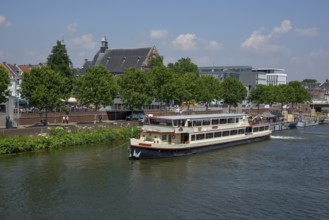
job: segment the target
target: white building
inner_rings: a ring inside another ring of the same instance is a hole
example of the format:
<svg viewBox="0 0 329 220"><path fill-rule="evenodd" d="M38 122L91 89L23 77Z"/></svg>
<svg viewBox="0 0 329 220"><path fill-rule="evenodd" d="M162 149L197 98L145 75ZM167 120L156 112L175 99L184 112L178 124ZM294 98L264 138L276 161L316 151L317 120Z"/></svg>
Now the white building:
<svg viewBox="0 0 329 220"><path fill-rule="evenodd" d="M284 69L266 68L256 68L251 70L256 73L257 73L258 79L262 79L258 81L258 84L274 85L287 84L287 74L286 74ZM266 75L266 84L264 80Z"/></svg>

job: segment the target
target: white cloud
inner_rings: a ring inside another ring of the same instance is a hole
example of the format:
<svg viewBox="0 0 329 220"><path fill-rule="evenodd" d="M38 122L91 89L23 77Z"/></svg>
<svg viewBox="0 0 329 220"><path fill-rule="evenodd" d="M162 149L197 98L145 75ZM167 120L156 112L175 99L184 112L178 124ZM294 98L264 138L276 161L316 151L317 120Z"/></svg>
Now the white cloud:
<svg viewBox="0 0 329 220"><path fill-rule="evenodd" d="M8 21L4 16L0 16L0 26L9 27L11 24L12 23Z"/></svg>
<svg viewBox="0 0 329 220"><path fill-rule="evenodd" d="M67 27L67 31L69 35L72 35L76 33L77 31L77 24L75 23L71 23L73 24L69 24Z"/></svg>
<svg viewBox="0 0 329 220"><path fill-rule="evenodd" d="M279 27L275 27L271 33L270 33L268 37L271 38L273 36L278 35L289 32L292 28L290 20L284 20L281 24L281 26Z"/></svg>
<svg viewBox="0 0 329 220"><path fill-rule="evenodd" d="M197 38L195 34L191 34L187 33L189 34L181 34L178 36L176 38L173 42L172 40L172 45L176 48L174 49L179 49L185 51L189 51L197 49L196 45L197 41Z"/></svg>
<svg viewBox="0 0 329 220"><path fill-rule="evenodd" d="M214 41L210 41L206 43L206 48L210 50L218 50L222 48L222 45L218 42Z"/></svg>
<svg viewBox="0 0 329 220"><path fill-rule="evenodd" d="M295 28L295 32L298 36L309 37L314 37L319 35L319 33L316 28L297 28L296 30Z"/></svg>
<svg viewBox="0 0 329 220"><path fill-rule="evenodd" d="M270 42L273 37L289 32L292 28L291 23L289 20L284 20L279 27L275 27L268 35L263 35L262 33L262 29L254 31L248 39L247 39L241 44L241 48L261 53L275 53L283 50L284 48L278 45L271 44Z"/></svg>
<svg viewBox="0 0 329 220"><path fill-rule="evenodd" d="M72 43L74 45L80 46L84 49L95 49L97 45L97 42L94 41L94 36L91 34L87 34L73 38L69 40L69 43Z"/></svg>
<svg viewBox="0 0 329 220"><path fill-rule="evenodd" d="M151 30L150 33L150 38L155 39L160 39L165 37L168 33L169 32L165 29L159 29L155 30Z"/></svg>
<svg viewBox="0 0 329 220"><path fill-rule="evenodd" d="M268 38L266 36L262 35L261 34L261 30L256 30L258 31L254 31L249 38L245 40L246 41L242 43L241 47L244 48L259 49L267 42Z"/></svg>

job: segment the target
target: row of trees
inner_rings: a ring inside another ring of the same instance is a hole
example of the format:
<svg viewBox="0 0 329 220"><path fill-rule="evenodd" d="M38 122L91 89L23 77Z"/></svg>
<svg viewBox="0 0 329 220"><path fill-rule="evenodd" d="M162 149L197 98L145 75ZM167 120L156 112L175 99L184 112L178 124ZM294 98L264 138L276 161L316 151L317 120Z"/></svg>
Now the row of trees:
<svg viewBox="0 0 329 220"><path fill-rule="evenodd" d="M303 87L301 83L297 81L292 81L287 84L276 85L263 85L259 84L254 88L251 91L249 95L248 100L259 107L260 105L265 103L271 105L275 103L281 103L282 105L286 104L291 103L292 105L309 101L311 101L311 96L309 92L305 89Z"/></svg>
<svg viewBox="0 0 329 220"><path fill-rule="evenodd" d="M23 73L21 88L22 97L28 100L29 105L45 111L46 113L57 107L63 106L63 100L67 99L71 96L75 97L81 104L86 106L93 105L98 109L99 107L113 104L114 98L119 95L125 107L130 110L140 109L145 105L151 104L153 100L158 100L163 105L174 101L179 104L186 102L189 109L190 102L202 102L206 104L214 100L222 100L230 106L236 106L244 100L247 96L247 91L245 87L242 83L231 78L227 78L222 82L210 75L202 77L199 76L198 67L188 58L182 58L175 63L170 63L165 66L161 57L157 57L152 60L150 69L147 73L142 70L134 68L127 69L122 76L115 77L103 66L97 66L89 67L84 74L76 78L73 78L72 65L66 50L65 46L58 41L48 58L47 66L33 68L30 73ZM270 104L275 102L288 103L298 103L308 100L307 91L303 89L300 83L294 81L287 85L273 86L258 85L250 93L249 100L257 104L266 103ZM8 95L8 92L2 92L0 98ZM0 77L2 77L4 71L0 69ZM0 91L7 91L2 88L0 83ZM1 79L1 83L6 81Z"/></svg>

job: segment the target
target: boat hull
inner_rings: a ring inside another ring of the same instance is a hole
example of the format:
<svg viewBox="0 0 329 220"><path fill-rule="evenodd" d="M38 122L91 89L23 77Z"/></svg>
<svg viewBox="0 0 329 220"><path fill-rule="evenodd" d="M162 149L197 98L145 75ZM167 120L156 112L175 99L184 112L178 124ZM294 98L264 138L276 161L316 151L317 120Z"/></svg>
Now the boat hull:
<svg viewBox="0 0 329 220"><path fill-rule="evenodd" d="M251 137L250 138L237 140L224 143L212 143L208 145L205 145L197 147L190 147L174 149L146 148L148 147L130 145L129 149L128 147L129 158L134 159L157 158L164 158L184 156L203 152L210 151L233 146L250 143L264 140L269 139L270 135L269 133L268 135Z"/></svg>

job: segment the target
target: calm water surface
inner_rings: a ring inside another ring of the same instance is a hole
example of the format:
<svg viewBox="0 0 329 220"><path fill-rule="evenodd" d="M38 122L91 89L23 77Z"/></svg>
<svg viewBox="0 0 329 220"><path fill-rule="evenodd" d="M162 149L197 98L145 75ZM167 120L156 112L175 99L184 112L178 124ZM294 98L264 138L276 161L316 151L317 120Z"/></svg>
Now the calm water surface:
<svg viewBox="0 0 329 220"><path fill-rule="evenodd" d="M179 158L130 161L127 157L127 144L88 146L79 147L43 153L22 154L14 156L0 156L0 219L329 219L329 126L317 126L303 129L295 129L273 133L271 140L245 145Z"/></svg>

